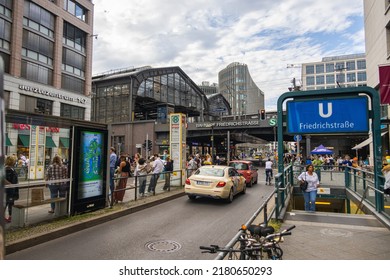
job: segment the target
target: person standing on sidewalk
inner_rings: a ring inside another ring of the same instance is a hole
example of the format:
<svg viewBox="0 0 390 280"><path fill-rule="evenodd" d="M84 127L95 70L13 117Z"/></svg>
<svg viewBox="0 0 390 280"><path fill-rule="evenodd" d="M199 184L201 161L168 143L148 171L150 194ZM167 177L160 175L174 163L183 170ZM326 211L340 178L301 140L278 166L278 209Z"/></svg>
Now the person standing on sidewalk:
<svg viewBox="0 0 390 280"><path fill-rule="evenodd" d="M8 156L5 161L5 185L18 184L18 175L14 168L16 161L16 157L10 156ZM4 209L4 212L8 206L8 218L4 218L7 223L11 222L12 212L12 208L14 204L14 201L19 199L19 190L16 186L16 188L7 188L5 189L6 201Z"/></svg>
<svg viewBox="0 0 390 280"><path fill-rule="evenodd" d="M138 183L139 195L140 197L144 197L145 193L146 183L148 171L147 169L148 165L145 160L144 158L140 158L137 160L137 164L134 173L135 178L137 179L138 177Z"/></svg>
<svg viewBox="0 0 390 280"><path fill-rule="evenodd" d="M158 154L154 154L154 159L152 167L152 170L153 174L150 180L149 186L148 189L148 193L153 193L154 195L156 184L157 186L157 181L160 175L164 168L164 165Z"/></svg>
<svg viewBox="0 0 390 280"><path fill-rule="evenodd" d="M164 190L168 190L170 187L170 181L171 173L173 170L173 162L170 157L171 156L167 156L164 168L165 176L165 183L163 189Z"/></svg>
<svg viewBox="0 0 390 280"><path fill-rule="evenodd" d="M53 159L52 163L47 170L46 173L45 179L50 182L48 184L52 200L53 199L58 197L62 198L66 197L67 185L65 182L55 182L53 183L49 181L65 179L67 178L67 168L64 164L63 166L60 156L56 155ZM53 214L55 209L55 204L53 201L51 204L51 208L52 209L47 212Z"/></svg>
<svg viewBox="0 0 390 280"><path fill-rule="evenodd" d="M121 154L120 159L121 160L118 171L120 175L120 180L118 185L114 194L114 201L115 203L122 202L125 194L125 190L127 185L127 181L130 173L130 164L127 160L127 156L125 154Z"/></svg>

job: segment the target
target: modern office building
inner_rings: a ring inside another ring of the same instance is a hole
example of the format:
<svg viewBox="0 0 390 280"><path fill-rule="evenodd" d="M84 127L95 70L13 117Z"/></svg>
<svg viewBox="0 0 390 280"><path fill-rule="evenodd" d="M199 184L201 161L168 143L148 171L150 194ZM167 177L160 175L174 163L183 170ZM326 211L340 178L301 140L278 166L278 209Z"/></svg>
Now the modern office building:
<svg viewBox="0 0 390 280"><path fill-rule="evenodd" d="M218 73L218 77L219 91L228 101L232 109L232 115L236 118L241 116L259 113L259 110L264 109L264 92L257 87L251 76L247 65L242 63L234 62L229 65Z"/></svg>
<svg viewBox="0 0 390 280"><path fill-rule="evenodd" d="M312 90L327 89L341 87L367 86L366 61L365 54L350 54L352 55L347 55L328 57L324 57L321 61L302 64L302 90Z"/></svg>
<svg viewBox="0 0 390 280"><path fill-rule="evenodd" d="M47 115L76 120L90 120L92 64L93 16L93 5L91 0L0 0L0 55L4 62L4 91L6 112L20 112L38 115ZM23 153L28 157L31 151L32 143L39 140L39 154L49 160L55 154L59 154L66 158L69 145L69 129L62 129L57 126L47 127L44 131L32 132L33 126L21 123L6 123L7 154L18 154Z"/></svg>

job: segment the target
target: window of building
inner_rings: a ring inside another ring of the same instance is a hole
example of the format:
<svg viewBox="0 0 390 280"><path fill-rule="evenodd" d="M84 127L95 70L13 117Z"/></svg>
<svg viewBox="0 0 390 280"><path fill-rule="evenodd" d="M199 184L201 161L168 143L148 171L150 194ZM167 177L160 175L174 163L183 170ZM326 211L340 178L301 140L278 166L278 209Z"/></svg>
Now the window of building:
<svg viewBox="0 0 390 280"><path fill-rule="evenodd" d="M54 52L54 43L51 41L39 35L34 33L27 30L23 30L23 40L22 45L25 50L23 55L32 59L42 62L46 61L46 64L52 65L52 61ZM39 54L45 57L40 61ZM31 54L28 52L31 51Z"/></svg>
<svg viewBox="0 0 390 280"><path fill-rule="evenodd" d="M82 53L85 53L86 41L86 33L74 26L66 22L64 22L63 33L63 43L67 46L72 48Z"/></svg>
<svg viewBox="0 0 390 280"><path fill-rule="evenodd" d="M337 74L336 77L336 81L339 83L344 83L345 81L345 74L343 73L339 73L341 74Z"/></svg>
<svg viewBox="0 0 390 280"><path fill-rule="evenodd" d="M318 75L320 76L316 76L316 84L319 85L323 85L325 82L324 76L322 75Z"/></svg>
<svg viewBox="0 0 390 280"><path fill-rule="evenodd" d="M366 69L366 60L358 60L357 63L357 69L360 70Z"/></svg>
<svg viewBox="0 0 390 280"><path fill-rule="evenodd" d="M334 72L334 63L327 63L326 66L326 72L329 73L330 72Z"/></svg>
<svg viewBox="0 0 390 280"><path fill-rule="evenodd" d="M358 72L357 75L358 81L366 81L367 79L365 70L364 72Z"/></svg>
<svg viewBox="0 0 390 280"><path fill-rule="evenodd" d="M35 22L35 24L43 26L52 31L54 31L55 25L55 18L53 14L32 2L26 1L25 2L24 17L34 22ZM37 29L40 31L40 28Z"/></svg>
<svg viewBox="0 0 390 280"><path fill-rule="evenodd" d="M64 117L73 119L84 120L85 114L85 108L74 106L67 104L61 103L61 111L60 113L61 117Z"/></svg>
<svg viewBox="0 0 390 280"><path fill-rule="evenodd" d="M33 81L44 84L51 85L53 84L53 70L38 64L24 60L22 60L22 64L21 75L22 77L31 81Z"/></svg>
<svg viewBox="0 0 390 280"><path fill-rule="evenodd" d="M32 113L37 113L50 115L52 114L52 110L53 102L49 100L34 97L25 95L20 95L19 104L19 110Z"/></svg>
<svg viewBox="0 0 390 280"><path fill-rule="evenodd" d="M316 67L316 72L317 74L324 73L324 64L317 64Z"/></svg>
<svg viewBox="0 0 390 280"><path fill-rule="evenodd" d="M335 79L334 74L330 75L329 73L327 76L326 74L326 83L329 84L333 84L335 83Z"/></svg>
<svg viewBox="0 0 390 280"><path fill-rule="evenodd" d="M12 19L12 0L0 0L0 14L1 14L10 19Z"/></svg>
<svg viewBox="0 0 390 280"><path fill-rule="evenodd" d="M62 60L63 60L62 66L62 70L81 77L84 78L85 74L85 68L86 58L82 55L66 48L63 48L63 56Z"/></svg>
<svg viewBox="0 0 390 280"><path fill-rule="evenodd" d="M306 85L314 85L315 84L314 81L315 83L314 77L315 76L307 76L306 79Z"/></svg>
<svg viewBox="0 0 390 280"><path fill-rule="evenodd" d="M356 69L355 65L355 61L347 61L346 64L347 71L354 70Z"/></svg>
<svg viewBox="0 0 390 280"><path fill-rule="evenodd" d="M10 55L6 53L0 51L0 56L3 60L4 64L4 71L5 73L9 73L10 63Z"/></svg>
<svg viewBox="0 0 390 280"><path fill-rule="evenodd" d="M354 73L347 73L347 82L355 82L356 80L356 74Z"/></svg>
<svg viewBox="0 0 390 280"><path fill-rule="evenodd" d="M71 76L64 74L62 74L62 88L70 91L82 94L84 93L85 83L85 81L76 77Z"/></svg>
<svg viewBox="0 0 390 280"><path fill-rule="evenodd" d="M10 50L11 35L11 31L12 25L11 23L1 18L0 19L0 48L4 49L8 51Z"/></svg>
<svg viewBox="0 0 390 280"><path fill-rule="evenodd" d="M314 74L314 65L307 65L306 68L306 74Z"/></svg>
<svg viewBox="0 0 390 280"><path fill-rule="evenodd" d="M54 31L44 26L29 19L25 17L23 19L23 24L24 26L32 29L42 34L51 38L54 38Z"/></svg>
<svg viewBox="0 0 390 280"><path fill-rule="evenodd" d="M87 9L84 8L84 7L77 3L71 0L64 0L64 9L79 19L85 22L86 22Z"/></svg>
<svg viewBox="0 0 390 280"><path fill-rule="evenodd" d="M345 70L345 62L337 62L335 65L335 69L336 71L340 71Z"/></svg>

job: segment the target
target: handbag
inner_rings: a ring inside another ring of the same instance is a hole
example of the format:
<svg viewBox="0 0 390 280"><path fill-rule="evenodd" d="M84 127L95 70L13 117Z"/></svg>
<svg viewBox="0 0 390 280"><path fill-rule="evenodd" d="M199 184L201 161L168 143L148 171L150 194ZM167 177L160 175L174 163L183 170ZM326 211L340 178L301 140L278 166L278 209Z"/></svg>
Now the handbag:
<svg viewBox="0 0 390 280"><path fill-rule="evenodd" d="M300 184L300 188L303 192L307 190L308 184L308 182L307 181L303 181L303 183L301 180Z"/></svg>
<svg viewBox="0 0 390 280"><path fill-rule="evenodd" d="M307 190L308 186L308 182L306 180L302 181L304 182L300 181L300 189L304 192ZM305 180L306 178L306 172L305 174Z"/></svg>

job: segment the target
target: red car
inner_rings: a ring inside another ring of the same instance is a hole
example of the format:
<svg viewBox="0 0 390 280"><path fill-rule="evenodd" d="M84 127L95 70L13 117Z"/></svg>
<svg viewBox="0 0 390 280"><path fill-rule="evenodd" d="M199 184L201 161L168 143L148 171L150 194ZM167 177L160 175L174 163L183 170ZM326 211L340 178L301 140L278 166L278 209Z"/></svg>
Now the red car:
<svg viewBox="0 0 390 280"><path fill-rule="evenodd" d="M253 163L251 161L239 160L229 161L229 166L234 167L239 173L243 174L244 178L246 179L246 183L248 187L251 187L252 185L257 183L258 179L258 173L257 171L258 169L254 167Z"/></svg>

